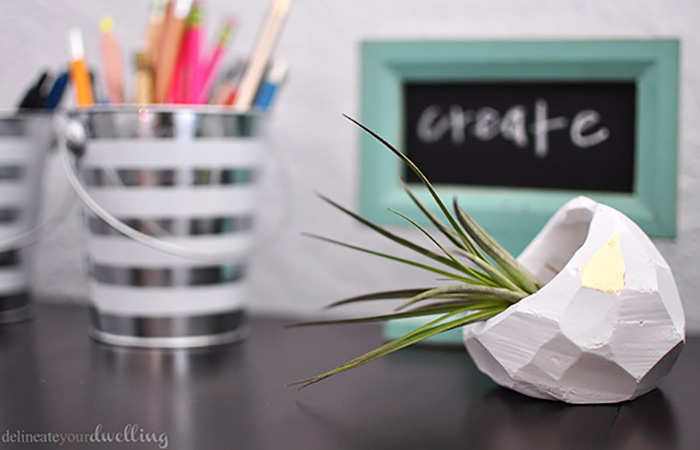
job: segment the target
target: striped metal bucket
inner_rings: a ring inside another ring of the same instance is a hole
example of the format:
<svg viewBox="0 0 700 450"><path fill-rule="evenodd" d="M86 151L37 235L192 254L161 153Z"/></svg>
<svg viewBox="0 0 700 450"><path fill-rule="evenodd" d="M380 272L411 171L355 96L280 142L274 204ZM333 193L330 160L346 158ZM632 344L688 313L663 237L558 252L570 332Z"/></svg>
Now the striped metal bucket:
<svg viewBox="0 0 700 450"><path fill-rule="evenodd" d="M245 337L246 263L247 255L241 250L251 245L256 201L255 181L264 150L260 137L262 120L256 115L209 111L124 108L82 111L75 114L87 131L86 147L76 166L82 187L94 203L84 214L88 244L87 263L91 305L91 336L100 341L117 345L148 347L199 347L233 342ZM101 207L106 214L95 216Z"/></svg>
<svg viewBox="0 0 700 450"><path fill-rule="evenodd" d="M50 141L52 123L49 115L35 114L0 116L0 324L15 322L28 319L32 314L32 305L30 293L32 248L28 246L28 239L38 228L43 173L46 156Z"/></svg>

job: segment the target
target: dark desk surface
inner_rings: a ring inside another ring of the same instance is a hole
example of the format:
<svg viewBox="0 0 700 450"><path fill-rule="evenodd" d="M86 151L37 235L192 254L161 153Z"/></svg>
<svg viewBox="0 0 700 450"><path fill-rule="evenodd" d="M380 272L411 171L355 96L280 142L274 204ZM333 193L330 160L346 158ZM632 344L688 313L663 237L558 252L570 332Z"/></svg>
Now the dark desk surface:
<svg viewBox="0 0 700 450"><path fill-rule="evenodd" d="M574 406L531 399L495 386L487 377L479 373L463 349L410 348L351 372L334 377L303 391L285 387L288 382L320 372L372 348L381 342L380 327L372 325L283 329L284 320L253 318L251 338L241 344L194 351L135 350L96 344L87 337L87 311L82 307L41 305L34 321L0 327L0 431L90 433L101 423L103 431L117 432L134 423L148 432L167 433L169 449L325 449L534 449L538 450L605 449L700 449L700 339L690 339L676 366L660 389L630 403L604 406ZM66 445L62 448L139 449L158 448L157 444ZM0 448L60 448L41 444L24 445L0 443Z"/></svg>

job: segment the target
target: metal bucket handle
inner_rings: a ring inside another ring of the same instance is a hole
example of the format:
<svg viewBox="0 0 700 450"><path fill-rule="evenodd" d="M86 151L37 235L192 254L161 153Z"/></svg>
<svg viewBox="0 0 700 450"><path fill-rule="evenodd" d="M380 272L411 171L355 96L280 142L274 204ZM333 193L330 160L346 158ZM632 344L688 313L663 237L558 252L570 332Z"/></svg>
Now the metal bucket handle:
<svg viewBox="0 0 700 450"><path fill-rule="evenodd" d="M0 241L0 252L4 252L27 247L37 243L41 239L48 235L58 228L68 216L70 211L74 205L75 197L70 194L70 189L66 188L66 193L60 205L45 221L28 231L12 237Z"/></svg>
<svg viewBox="0 0 700 450"><path fill-rule="evenodd" d="M77 118L65 118L66 122L61 127L62 132L58 132L58 148L65 174L69 183L80 200L90 211L118 232L142 244L165 253L190 259L211 262L223 262L242 259L257 253L270 245L281 233L284 226L290 222L293 211L292 202L293 191L292 186L292 178L288 169L289 165L281 162L283 152L277 152L272 158L282 181L286 186L284 190L285 194L284 207L277 222L272 226L257 239L234 250L217 252L205 251L165 241L136 230L119 219L100 206L86 190L79 179L75 168L72 162L73 158L78 164L87 143L87 133L83 124ZM266 146L269 152L276 152L270 146Z"/></svg>

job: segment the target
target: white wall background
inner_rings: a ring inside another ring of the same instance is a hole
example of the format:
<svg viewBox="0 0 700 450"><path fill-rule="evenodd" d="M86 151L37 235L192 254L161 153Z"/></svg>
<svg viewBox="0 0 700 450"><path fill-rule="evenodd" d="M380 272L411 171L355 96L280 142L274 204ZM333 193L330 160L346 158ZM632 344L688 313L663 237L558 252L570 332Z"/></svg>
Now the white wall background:
<svg viewBox="0 0 700 450"><path fill-rule="evenodd" d="M256 258L252 268L252 309L259 311L312 313L333 300L374 290L428 285L434 278L419 271L301 237L300 231L314 232L392 252L396 247L360 227L315 197L314 191L320 191L343 204L355 208L358 188L358 131L339 115L344 112L355 116L359 110L359 41L374 38L425 39L679 37L682 41L681 112L679 174L679 227L677 240L657 242L675 272L684 301L690 331L700 331L700 277L698 273L700 246L700 137L700 62L700 3L695 0L493 0L356 0L351 2L296 0L277 52L288 57L292 64L291 76L278 103L269 131L274 143L289 155L296 186L293 195L296 216L274 248ZM42 67L60 68L66 65L65 35L68 27L81 26L86 37L88 57L97 65L98 20L105 12L112 15L124 49L135 50L144 32L148 6L146 0L3 0L0 4L0 94L0 107L12 107L18 100L19 92ZM37 290L47 300L86 302L87 293L81 269L81 232L77 220L70 220L38 246ZM207 20L211 31L226 12L237 14L242 26L233 46L232 54L245 54L252 47L268 2L207 0ZM54 166L49 180L47 210L57 205L63 184ZM279 200L279 185L269 176L264 187L269 204Z"/></svg>

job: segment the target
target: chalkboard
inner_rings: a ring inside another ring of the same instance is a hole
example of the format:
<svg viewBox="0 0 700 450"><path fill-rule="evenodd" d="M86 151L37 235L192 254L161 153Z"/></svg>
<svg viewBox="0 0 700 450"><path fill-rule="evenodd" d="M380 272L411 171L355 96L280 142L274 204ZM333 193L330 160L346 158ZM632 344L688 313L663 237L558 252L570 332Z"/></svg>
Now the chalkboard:
<svg viewBox="0 0 700 450"><path fill-rule="evenodd" d="M403 149L435 184L544 188L548 189L632 193L635 179L636 91L635 82L469 82L404 82L403 87L404 108ZM408 182L419 182L411 170L403 173Z"/></svg>

